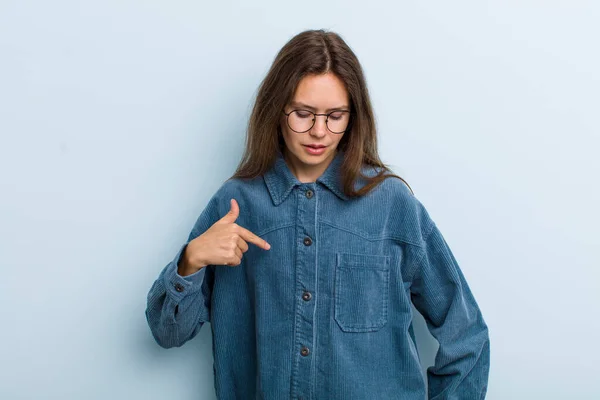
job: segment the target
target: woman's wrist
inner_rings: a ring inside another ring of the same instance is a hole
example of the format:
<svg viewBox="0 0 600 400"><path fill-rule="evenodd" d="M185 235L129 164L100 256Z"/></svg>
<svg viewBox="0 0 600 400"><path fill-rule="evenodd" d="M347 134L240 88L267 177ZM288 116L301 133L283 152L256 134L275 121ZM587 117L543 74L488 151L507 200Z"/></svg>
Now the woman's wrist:
<svg viewBox="0 0 600 400"><path fill-rule="evenodd" d="M178 265L178 274L185 277L194 273L207 266L207 264L201 263L195 266L190 261L187 252L187 248L182 256Z"/></svg>

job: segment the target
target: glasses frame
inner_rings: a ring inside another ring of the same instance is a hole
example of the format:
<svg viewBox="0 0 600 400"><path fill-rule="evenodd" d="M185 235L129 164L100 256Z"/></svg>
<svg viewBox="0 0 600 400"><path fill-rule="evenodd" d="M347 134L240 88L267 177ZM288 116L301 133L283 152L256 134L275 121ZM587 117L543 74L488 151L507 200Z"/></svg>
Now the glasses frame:
<svg viewBox="0 0 600 400"><path fill-rule="evenodd" d="M310 131L314 126L316 122L316 116L326 116L326 121L325 121L328 131L334 134L342 134L348 131L351 126L352 118L354 113L350 110L334 110L327 113L316 113L312 111L304 109L295 109L287 113L283 110L282 111L285 116L286 114L286 122L289 128L293 131L297 133L304 133ZM312 124L310 128L304 131L297 131L292 128L289 122L289 117L292 113L298 111L302 111L307 112L313 114L313 119ZM328 120L329 116L336 112L344 112L348 113L349 117L348 125L343 131L339 132L335 132L330 129L328 125Z"/></svg>

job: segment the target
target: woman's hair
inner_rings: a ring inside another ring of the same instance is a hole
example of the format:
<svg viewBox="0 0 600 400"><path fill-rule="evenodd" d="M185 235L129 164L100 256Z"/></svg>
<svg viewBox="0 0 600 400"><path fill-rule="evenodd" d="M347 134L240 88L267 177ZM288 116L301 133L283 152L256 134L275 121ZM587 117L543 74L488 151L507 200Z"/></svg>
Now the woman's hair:
<svg viewBox="0 0 600 400"><path fill-rule="evenodd" d="M283 154L285 144L281 132L280 123L282 111L288 102L292 100L300 80L307 75L333 73L343 81L349 94L351 111L351 121L337 148L345 152L341 168L343 190L350 198L367 194L386 178L395 177L400 179L412 190L406 181L393 173L380 159L378 153L375 120L363 70L355 54L338 34L321 30L306 30L296 35L285 44L277 55L266 76L259 87L252 113L249 119L244 153L235 173L231 178L254 178L263 174L273 165L278 151ZM361 170L363 165L382 168L375 176L365 176ZM359 177L367 183L357 191L354 190L354 182Z"/></svg>

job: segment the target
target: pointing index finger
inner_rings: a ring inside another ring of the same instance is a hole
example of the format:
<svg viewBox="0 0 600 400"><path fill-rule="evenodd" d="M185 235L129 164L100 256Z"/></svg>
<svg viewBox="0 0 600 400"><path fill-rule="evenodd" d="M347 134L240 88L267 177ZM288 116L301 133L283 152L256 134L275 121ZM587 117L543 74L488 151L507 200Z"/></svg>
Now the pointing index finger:
<svg viewBox="0 0 600 400"><path fill-rule="evenodd" d="M264 249L269 250L271 246L270 245L270 244L260 237L247 229L240 226L240 236L246 241L254 244Z"/></svg>

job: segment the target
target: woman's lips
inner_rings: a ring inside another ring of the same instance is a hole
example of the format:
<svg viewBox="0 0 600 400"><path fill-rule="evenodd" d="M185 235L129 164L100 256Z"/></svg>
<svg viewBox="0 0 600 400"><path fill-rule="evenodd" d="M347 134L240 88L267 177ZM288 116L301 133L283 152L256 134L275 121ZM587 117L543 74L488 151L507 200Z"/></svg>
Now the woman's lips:
<svg viewBox="0 0 600 400"><path fill-rule="evenodd" d="M312 147L307 145L303 145L303 146L309 154L314 155L319 155L323 153L325 151L326 147Z"/></svg>

